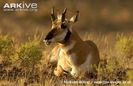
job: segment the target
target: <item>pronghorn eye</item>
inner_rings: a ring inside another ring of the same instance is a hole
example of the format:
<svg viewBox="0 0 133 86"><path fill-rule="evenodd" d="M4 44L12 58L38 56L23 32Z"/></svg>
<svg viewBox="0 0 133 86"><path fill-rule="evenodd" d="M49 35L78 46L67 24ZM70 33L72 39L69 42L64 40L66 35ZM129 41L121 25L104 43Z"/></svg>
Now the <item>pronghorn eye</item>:
<svg viewBox="0 0 133 86"><path fill-rule="evenodd" d="M67 28L67 27L63 22L61 25L62 30L63 29Z"/></svg>

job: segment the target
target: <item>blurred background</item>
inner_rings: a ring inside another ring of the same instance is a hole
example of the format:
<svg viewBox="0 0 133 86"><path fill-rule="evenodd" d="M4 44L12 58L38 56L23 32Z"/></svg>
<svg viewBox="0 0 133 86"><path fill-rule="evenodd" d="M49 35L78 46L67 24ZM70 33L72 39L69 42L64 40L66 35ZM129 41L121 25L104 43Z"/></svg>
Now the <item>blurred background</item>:
<svg viewBox="0 0 133 86"><path fill-rule="evenodd" d="M67 14L67 18L69 18L74 15L77 10L81 11L80 12L80 14L79 21L74 25L74 29L76 29L81 35L87 32L87 33L91 33L93 32L98 33L107 34L111 32L115 32L130 33L133 31L133 0L1 0L0 3L0 33L3 34L15 35L18 39L24 39L29 36L32 36L33 33L34 35L37 31L46 35L47 32L51 27L50 11L53 6L61 11L65 8L68 8ZM3 9L3 4L7 2L21 2L23 1L29 3L30 3L34 2L38 4L38 11L36 12L32 11L24 12L26 11L19 12L21 11L14 12L16 11L10 12L4 12Z"/></svg>

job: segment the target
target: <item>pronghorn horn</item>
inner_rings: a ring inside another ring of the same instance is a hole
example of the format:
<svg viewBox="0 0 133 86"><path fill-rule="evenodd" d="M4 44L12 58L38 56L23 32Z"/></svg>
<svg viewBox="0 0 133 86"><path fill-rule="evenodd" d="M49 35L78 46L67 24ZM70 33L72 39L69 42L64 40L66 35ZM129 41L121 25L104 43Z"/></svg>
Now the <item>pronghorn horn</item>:
<svg viewBox="0 0 133 86"><path fill-rule="evenodd" d="M54 10L54 6L51 10L51 19L53 22L56 18Z"/></svg>
<svg viewBox="0 0 133 86"><path fill-rule="evenodd" d="M62 14L62 23L65 19L65 16L67 9L68 8L65 8Z"/></svg>

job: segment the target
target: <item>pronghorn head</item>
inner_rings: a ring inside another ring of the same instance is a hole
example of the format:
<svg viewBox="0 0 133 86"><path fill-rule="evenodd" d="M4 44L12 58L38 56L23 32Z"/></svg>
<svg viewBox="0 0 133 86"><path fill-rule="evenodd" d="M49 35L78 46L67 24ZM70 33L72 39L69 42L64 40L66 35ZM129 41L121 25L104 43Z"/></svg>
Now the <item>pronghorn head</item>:
<svg viewBox="0 0 133 86"><path fill-rule="evenodd" d="M66 19L66 15L65 17L67 9L65 8L63 12L61 13L57 11L57 12L56 14L54 8L52 8L51 13L52 28L51 29L47 35L46 36L44 42L48 45L53 42L57 42L61 43L69 39L69 38L71 34L72 30L71 27L72 29L72 24L73 24L78 20L79 12L78 10L76 14L77 15L75 15L71 18L69 19L71 20Z"/></svg>

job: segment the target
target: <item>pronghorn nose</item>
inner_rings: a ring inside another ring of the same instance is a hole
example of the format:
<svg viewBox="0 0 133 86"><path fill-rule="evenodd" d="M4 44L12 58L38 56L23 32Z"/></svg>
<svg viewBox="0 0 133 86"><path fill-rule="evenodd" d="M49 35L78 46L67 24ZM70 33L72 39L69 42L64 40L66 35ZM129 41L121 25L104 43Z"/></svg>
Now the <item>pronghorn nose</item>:
<svg viewBox="0 0 133 86"><path fill-rule="evenodd" d="M49 40L43 40L43 42L47 45L48 45L52 42Z"/></svg>

